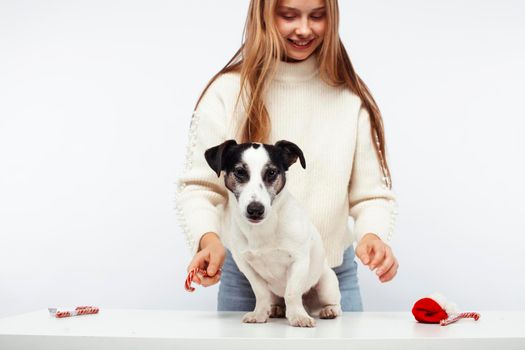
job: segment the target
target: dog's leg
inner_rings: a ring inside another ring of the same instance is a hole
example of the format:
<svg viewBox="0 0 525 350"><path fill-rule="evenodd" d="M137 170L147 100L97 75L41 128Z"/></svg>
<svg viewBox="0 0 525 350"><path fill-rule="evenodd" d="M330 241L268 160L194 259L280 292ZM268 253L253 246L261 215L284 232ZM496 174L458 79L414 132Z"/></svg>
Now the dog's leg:
<svg viewBox="0 0 525 350"><path fill-rule="evenodd" d="M286 313L286 317L292 326L305 327L315 327L315 320L309 316L304 307L302 299L302 295L306 292L305 287L308 275L309 259L301 259L293 262L290 266L288 271L287 282L285 293Z"/></svg>
<svg viewBox="0 0 525 350"><path fill-rule="evenodd" d="M247 278L251 286L256 298L256 305L254 311L245 314L242 321L245 323L265 323L269 317L271 310L272 294L267 285L267 282L248 264L242 259L235 259L239 269Z"/></svg>
<svg viewBox="0 0 525 350"><path fill-rule="evenodd" d="M272 293L272 302L271 309L270 318L284 318L285 316L285 306L284 299Z"/></svg>
<svg viewBox="0 0 525 350"><path fill-rule="evenodd" d="M341 296L339 288L339 283L335 273L326 263L319 282L315 287L319 298L319 302L322 308L319 315L320 318L325 319L334 318L342 314L341 305L340 307Z"/></svg>

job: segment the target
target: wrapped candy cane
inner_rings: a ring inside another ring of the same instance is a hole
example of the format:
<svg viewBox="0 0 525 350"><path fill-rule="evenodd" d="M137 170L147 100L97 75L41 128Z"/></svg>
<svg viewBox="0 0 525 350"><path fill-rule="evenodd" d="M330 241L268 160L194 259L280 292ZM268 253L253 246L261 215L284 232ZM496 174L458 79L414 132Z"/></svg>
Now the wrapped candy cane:
<svg viewBox="0 0 525 350"><path fill-rule="evenodd" d="M189 272L185 282L185 287L186 291L191 292L192 292L196 289L195 288L191 286L191 284L196 273L199 272L204 276L202 277L208 277L206 270L198 268L194 268ZM220 274L221 273L221 269L220 268L217 272L217 274Z"/></svg>
<svg viewBox="0 0 525 350"><path fill-rule="evenodd" d="M191 286L191 284L196 273L198 272L202 273L204 277L207 277L207 271L199 268L194 268L189 272L185 282L185 287L186 291L191 292L192 292L196 289L195 288Z"/></svg>
<svg viewBox="0 0 525 350"><path fill-rule="evenodd" d="M450 316L446 319L441 320L440 323L441 326L445 326L449 324L453 323L463 318L473 318L477 321L480 317L480 314L476 312L464 312L459 314Z"/></svg>
<svg viewBox="0 0 525 350"><path fill-rule="evenodd" d="M73 310L64 310L58 311L57 308L48 308L49 312L52 317L61 318L74 316L81 315L92 314L96 314L99 312L99 308L92 306L80 306L78 307L77 307Z"/></svg>

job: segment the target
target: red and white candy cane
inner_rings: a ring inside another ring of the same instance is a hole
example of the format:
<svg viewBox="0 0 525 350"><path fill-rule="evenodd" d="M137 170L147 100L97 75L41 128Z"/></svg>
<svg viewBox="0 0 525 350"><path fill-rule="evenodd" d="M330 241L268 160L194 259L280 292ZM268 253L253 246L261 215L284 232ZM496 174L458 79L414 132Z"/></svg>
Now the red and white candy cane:
<svg viewBox="0 0 525 350"><path fill-rule="evenodd" d="M99 308L92 306L80 306L75 308L75 310L69 310L59 311L58 312L56 308L50 308L48 309L51 315L57 318L61 318L74 316L81 315L92 314L96 314L99 312Z"/></svg>
<svg viewBox="0 0 525 350"><path fill-rule="evenodd" d="M206 270L199 268L194 268L189 272L185 282L185 287L186 291L191 292L192 292L196 289L195 288L191 286L191 284L196 273L199 272L204 276L202 277L208 277ZM221 269L220 268L217 272L218 274L221 273Z"/></svg>
<svg viewBox="0 0 525 350"><path fill-rule="evenodd" d="M473 318L477 321L480 317L480 314L475 312L464 312L456 315L452 315L452 316L446 319L441 320L440 323L441 326L445 326L449 324L453 323L463 318Z"/></svg>

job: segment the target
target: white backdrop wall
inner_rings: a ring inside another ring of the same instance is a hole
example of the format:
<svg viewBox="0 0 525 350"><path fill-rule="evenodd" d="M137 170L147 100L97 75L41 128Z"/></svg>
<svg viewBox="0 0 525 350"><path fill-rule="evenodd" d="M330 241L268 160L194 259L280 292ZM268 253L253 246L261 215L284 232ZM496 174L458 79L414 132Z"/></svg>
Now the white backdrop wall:
<svg viewBox="0 0 525 350"><path fill-rule="evenodd" d="M53 306L89 304L111 308L135 308L215 310L217 285L191 294L184 291L185 270L191 258L176 222L173 200L177 175L182 171L190 117L197 98L207 81L228 61L240 45L248 1L144 1L88 0L68 1L0 1L0 317ZM466 310L525 310L525 264L523 260L525 199L523 153L525 149L523 91L525 76L525 4L518 0L452 1L340 1L341 35L358 73L370 87L384 114L389 159L400 212L392 246L401 265L394 281L382 285L359 261L359 275L365 310L408 311L417 299L439 290Z"/></svg>

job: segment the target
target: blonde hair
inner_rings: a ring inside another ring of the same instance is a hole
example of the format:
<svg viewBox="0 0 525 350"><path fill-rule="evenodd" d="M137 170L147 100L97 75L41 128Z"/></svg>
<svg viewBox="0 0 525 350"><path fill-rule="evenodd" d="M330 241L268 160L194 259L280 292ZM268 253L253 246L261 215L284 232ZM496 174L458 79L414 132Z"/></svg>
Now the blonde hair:
<svg viewBox="0 0 525 350"><path fill-rule="evenodd" d="M233 72L240 73L241 88L237 101L241 98L245 107L245 117L239 128L240 142L257 142L268 143L271 127L270 119L263 98L276 70L278 63L284 55L285 42L277 29L275 21L275 13L279 0L251 0L243 34L243 43L239 49L225 66L210 80L201 94L195 106L195 111L201 99L211 84L222 74ZM325 0L325 6L328 25L322 43L316 50L321 78L328 84L332 86L345 86L358 96L370 116L372 140L380 161L380 165L389 188L392 187L391 175L386 159L384 126L380 111L369 89L355 71L345 48L339 36L339 9L337 0Z"/></svg>

